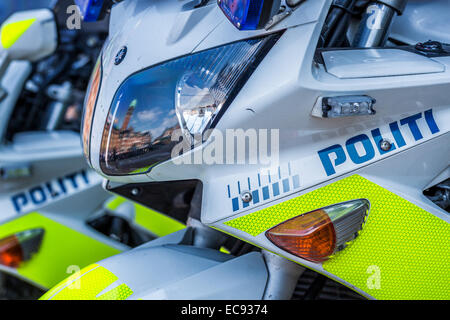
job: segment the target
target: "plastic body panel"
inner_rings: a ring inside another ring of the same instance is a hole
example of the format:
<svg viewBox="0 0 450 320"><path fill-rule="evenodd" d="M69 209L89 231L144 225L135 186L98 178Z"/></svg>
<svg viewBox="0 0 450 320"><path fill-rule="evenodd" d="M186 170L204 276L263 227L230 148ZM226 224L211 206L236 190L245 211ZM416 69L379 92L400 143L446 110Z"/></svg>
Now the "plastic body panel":
<svg viewBox="0 0 450 320"><path fill-rule="evenodd" d="M267 269L261 253L254 252L238 257L234 257L212 249L191 246L194 229L188 228L150 242L132 250L101 261L98 265L114 275L116 280L103 287L97 287L96 278L83 284L81 294L77 294L76 299L90 299L94 289L96 298L125 284L131 293L127 298L131 300L164 300L168 299L189 300L206 299L229 300L241 299L252 300L262 299L265 289L268 277ZM49 292L42 298L51 300L58 299L58 295L66 296L70 290L64 289L69 287L72 280L67 279Z"/></svg>
<svg viewBox="0 0 450 320"><path fill-rule="evenodd" d="M400 76L409 75L445 72L445 67L440 63L421 55L397 49L364 49L360 50L349 50L327 51L322 52L322 54L327 72L341 79L367 78L374 77Z"/></svg>
<svg viewBox="0 0 450 320"><path fill-rule="evenodd" d="M236 258L212 249L190 247L194 229L188 228L155 240L135 249L99 262L99 264L114 273L122 282L127 284L134 292L130 299L229 299L262 299L268 275L264 261L261 254L255 252Z"/></svg>
<svg viewBox="0 0 450 320"><path fill-rule="evenodd" d="M391 37L400 41L410 44L414 44L430 40L440 41L446 43L450 43L450 21L449 17L450 7L450 1L446 0L435 0L431 1L417 0L409 0L402 16L396 18L394 22L391 34Z"/></svg>

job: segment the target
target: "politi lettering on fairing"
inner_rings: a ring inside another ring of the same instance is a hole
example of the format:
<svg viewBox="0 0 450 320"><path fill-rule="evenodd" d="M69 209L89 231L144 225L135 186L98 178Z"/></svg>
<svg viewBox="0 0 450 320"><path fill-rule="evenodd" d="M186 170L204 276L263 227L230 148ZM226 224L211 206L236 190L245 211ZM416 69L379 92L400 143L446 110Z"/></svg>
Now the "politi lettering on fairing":
<svg viewBox="0 0 450 320"><path fill-rule="evenodd" d="M17 213L23 213L32 209L31 207L46 205L53 201L73 193L91 185L92 183L89 178L86 170L81 170L81 171L71 174L56 179L31 188L27 190L16 194L11 197L11 201Z"/></svg>
<svg viewBox="0 0 450 320"><path fill-rule="evenodd" d="M382 135L380 127L371 131L370 134L360 134L347 140L344 146L340 144L336 144L319 151L318 154L327 175L330 176L337 173L337 168L345 163L350 159L353 163L358 165L366 163L375 158L377 154L383 156L397 149L402 148L408 145L405 139L406 132L403 130L408 130L416 142L424 139L424 134L428 135L430 134L421 131L419 125L419 121L425 121L431 135L438 134L440 130L434 118L432 108L424 112L418 113L395 122L389 123L389 129L392 135L393 139L390 150L383 150L380 143L385 140ZM361 152L358 153L358 147Z"/></svg>

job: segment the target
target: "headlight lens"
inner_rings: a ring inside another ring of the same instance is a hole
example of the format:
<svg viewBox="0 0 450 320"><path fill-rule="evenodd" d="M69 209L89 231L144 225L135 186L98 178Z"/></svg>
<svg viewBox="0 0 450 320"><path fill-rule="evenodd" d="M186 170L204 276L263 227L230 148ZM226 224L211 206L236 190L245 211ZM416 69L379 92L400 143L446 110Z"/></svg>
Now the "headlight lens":
<svg viewBox="0 0 450 320"><path fill-rule="evenodd" d="M170 159L172 147L179 141L172 141L171 136L174 130L181 129L187 138L192 139L193 135L200 134L215 125L220 117L257 65L280 36L276 34L260 38L241 41L201 52L167 62L147 69L129 77L118 89L109 112L103 133L100 156L100 165L103 172L108 175L123 175L147 172L157 164Z"/></svg>
<svg viewBox="0 0 450 320"><path fill-rule="evenodd" d="M84 111L83 115L81 133L82 131L82 141L84 154L88 162L90 162L90 138L92 121L95 107L100 87L102 74L102 67L101 58L99 58L96 64L89 83L85 100L84 107Z"/></svg>

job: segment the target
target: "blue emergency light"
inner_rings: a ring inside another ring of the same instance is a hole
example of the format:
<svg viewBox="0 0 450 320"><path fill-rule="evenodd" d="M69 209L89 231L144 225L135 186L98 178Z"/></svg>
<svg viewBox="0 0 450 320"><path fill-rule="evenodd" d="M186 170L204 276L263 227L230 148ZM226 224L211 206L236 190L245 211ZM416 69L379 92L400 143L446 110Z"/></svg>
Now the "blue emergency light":
<svg viewBox="0 0 450 320"><path fill-rule="evenodd" d="M255 30L263 28L273 15L277 12L280 7L280 0L218 0L218 5L233 25L240 30Z"/></svg>
<svg viewBox="0 0 450 320"><path fill-rule="evenodd" d="M87 22L92 22L100 20L103 16L105 8L105 0L75 0L75 4L79 7L84 21Z"/></svg>

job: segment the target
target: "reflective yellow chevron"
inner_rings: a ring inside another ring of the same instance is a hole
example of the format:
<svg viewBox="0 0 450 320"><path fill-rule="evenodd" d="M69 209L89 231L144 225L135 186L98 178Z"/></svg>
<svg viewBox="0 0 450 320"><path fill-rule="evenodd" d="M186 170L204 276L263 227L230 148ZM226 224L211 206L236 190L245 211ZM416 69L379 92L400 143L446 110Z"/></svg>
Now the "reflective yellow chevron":
<svg viewBox="0 0 450 320"><path fill-rule="evenodd" d="M324 263L323 268L327 271L348 282L377 299L450 299L450 224L397 195L358 175L353 175L311 192L265 209L228 221L226 225L243 231L251 235L256 236L276 225L295 216L337 203L356 199L365 198L371 202L371 208L367 221L359 237L345 249Z"/></svg>
<svg viewBox="0 0 450 320"><path fill-rule="evenodd" d="M126 284L121 284L106 292L102 293L106 288L118 280L118 277L105 268L96 264L90 266L71 276L56 286L41 297L40 300L125 300L134 293Z"/></svg>
<svg viewBox="0 0 450 320"><path fill-rule="evenodd" d="M12 47L16 42L31 26L36 20L35 18L16 22L14 22L4 25L1 30L1 43L4 49L8 49Z"/></svg>

